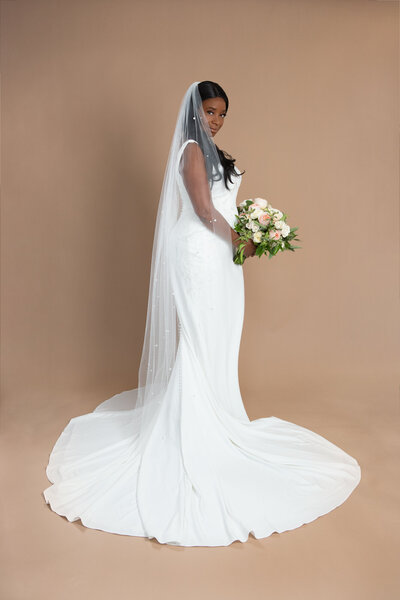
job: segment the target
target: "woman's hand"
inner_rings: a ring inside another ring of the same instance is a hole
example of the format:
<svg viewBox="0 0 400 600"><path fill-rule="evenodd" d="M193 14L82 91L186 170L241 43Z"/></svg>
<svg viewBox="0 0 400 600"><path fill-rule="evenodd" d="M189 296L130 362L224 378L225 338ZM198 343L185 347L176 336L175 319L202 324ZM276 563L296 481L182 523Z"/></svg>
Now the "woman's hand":
<svg viewBox="0 0 400 600"><path fill-rule="evenodd" d="M244 254L246 257L247 258L253 256L254 256L256 250L256 246L252 240L249 240L246 244L244 248Z"/></svg>
<svg viewBox="0 0 400 600"><path fill-rule="evenodd" d="M244 247L243 253L246 258L248 258L252 256L254 256L256 250L256 246L252 240L250 238L250 241L249 239ZM233 244L238 248L239 244L243 243L239 238L238 233L232 228L231 227L232 234L232 238Z"/></svg>

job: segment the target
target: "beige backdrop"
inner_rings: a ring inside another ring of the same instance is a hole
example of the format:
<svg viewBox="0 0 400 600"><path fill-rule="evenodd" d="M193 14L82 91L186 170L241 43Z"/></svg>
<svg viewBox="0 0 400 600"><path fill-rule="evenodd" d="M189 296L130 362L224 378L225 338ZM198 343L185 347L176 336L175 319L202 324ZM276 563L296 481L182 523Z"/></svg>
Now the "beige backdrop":
<svg viewBox="0 0 400 600"><path fill-rule="evenodd" d="M1 225L2 441L7 456L4 483L7 494L3 522L6 538L4 599L75 598L143 597L240 598L252 588L256 597L267 589L276 598L392 599L398 584L394 570L398 498L394 487L396 447L398 443L398 191L398 2L358 0L190 0L73 0L1 1L1 76L2 210ZM98 403L120 391L136 387L144 331L154 222L169 146L180 101L189 84L206 78L221 83L230 98L229 114L216 142L246 170L237 200L262 195L289 214L289 224L298 226L302 249L269 260L253 258L245 262L246 310L240 357L240 383L249 417L274 415L316 430L357 458L363 470L360 486L342 507L299 530L227 548L179 549L83 528L51 513L41 496L49 452L69 418L91 411Z"/></svg>

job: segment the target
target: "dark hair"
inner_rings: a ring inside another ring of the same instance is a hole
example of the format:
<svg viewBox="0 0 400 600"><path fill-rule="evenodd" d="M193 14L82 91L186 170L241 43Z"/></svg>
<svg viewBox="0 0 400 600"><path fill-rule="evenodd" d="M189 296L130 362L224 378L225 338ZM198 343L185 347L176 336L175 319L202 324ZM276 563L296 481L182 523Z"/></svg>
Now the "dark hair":
<svg viewBox="0 0 400 600"><path fill-rule="evenodd" d="M207 99L221 97L225 102L226 106L226 110L228 112L229 102L227 95L221 86L217 83L210 81L203 81L198 84L198 88L202 101ZM238 176L234 168L235 159L225 151L220 149L216 146L224 171L224 177L225 185L229 190L227 183L228 178L231 183L233 183L231 176L233 175ZM242 171L241 175L246 171Z"/></svg>

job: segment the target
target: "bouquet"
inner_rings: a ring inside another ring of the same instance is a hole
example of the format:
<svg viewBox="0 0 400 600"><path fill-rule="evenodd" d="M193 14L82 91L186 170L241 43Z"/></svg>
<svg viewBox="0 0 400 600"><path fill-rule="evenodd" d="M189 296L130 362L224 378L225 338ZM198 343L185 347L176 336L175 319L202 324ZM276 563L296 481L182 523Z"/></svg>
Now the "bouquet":
<svg viewBox="0 0 400 600"><path fill-rule="evenodd" d="M264 198L256 198L243 200L238 206L238 212L234 229L238 232L241 242L237 247L234 257L234 263L239 264L243 264L246 257L244 255L244 248L249 240L252 239L257 248L255 254L260 258L264 253L270 258L276 255L278 251L290 250L293 251L301 246L293 246L290 242L294 240L300 241L296 233L297 227L291 228L286 222L287 215L272 207Z"/></svg>

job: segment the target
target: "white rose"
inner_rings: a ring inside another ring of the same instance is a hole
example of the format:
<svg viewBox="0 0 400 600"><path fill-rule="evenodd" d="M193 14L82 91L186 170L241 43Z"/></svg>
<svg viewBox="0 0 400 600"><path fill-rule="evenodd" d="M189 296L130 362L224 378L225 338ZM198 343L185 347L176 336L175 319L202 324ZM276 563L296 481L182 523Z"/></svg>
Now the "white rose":
<svg viewBox="0 0 400 600"><path fill-rule="evenodd" d="M253 222L251 224L251 228L253 232L257 232L260 228L260 227L257 223Z"/></svg>
<svg viewBox="0 0 400 600"><path fill-rule="evenodd" d="M262 198L255 198L254 200L254 204L256 204L262 208L267 208L268 204L267 200L266 200Z"/></svg>
<svg viewBox="0 0 400 600"><path fill-rule="evenodd" d="M246 224L246 228L251 229L252 229L252 222L247 222Z"/></svg>
<svg viewBox="0 0 400 600"><path fill-rule="evenodd" d="M283 214L280 210L276 209L273 209L274 214L273 216L273 220L276 221L280 220L282 218Z"/></svg>
<svg viewBox="0 0 400 600"><path fill-rule="evenodd" d="M256 243L260 243L262 238L262 232L260 231L258 231L253 234L253 241Z"/></svg>
<svg viewBox="0 0 400 600"><path fill-rule="evenodd" d="M284 221L280 220L276 221L275 221L274 225L276 229L282 229L285 223Z"/></svg>
<svg viewBox="0 0 400 600"><path fill-rule="evenodd" d="M282 237L286 237L290 232L290 227L286 222L282 228Z"/></svg>
<svg viewBox="0 0 400 600"><path fill-rule="evenodd" d="M258 218L264 211L260 208L256 208L251 211L250 216L253 219L258 219Z"/></svg>

